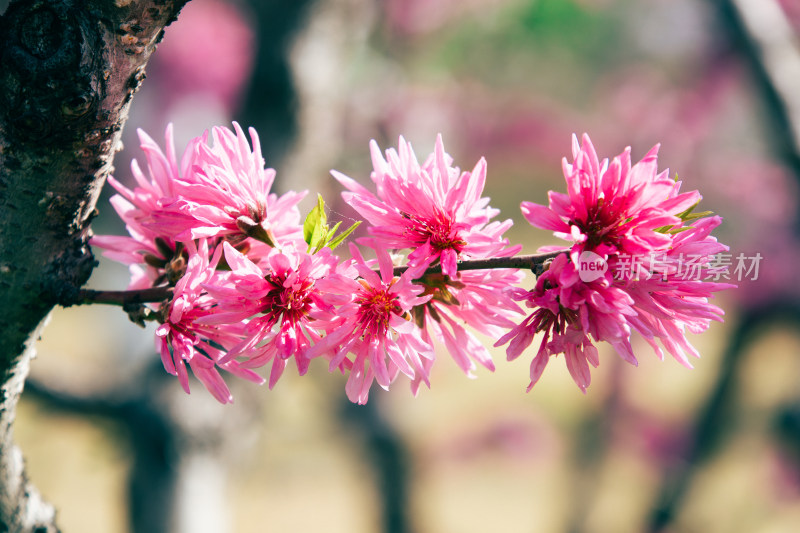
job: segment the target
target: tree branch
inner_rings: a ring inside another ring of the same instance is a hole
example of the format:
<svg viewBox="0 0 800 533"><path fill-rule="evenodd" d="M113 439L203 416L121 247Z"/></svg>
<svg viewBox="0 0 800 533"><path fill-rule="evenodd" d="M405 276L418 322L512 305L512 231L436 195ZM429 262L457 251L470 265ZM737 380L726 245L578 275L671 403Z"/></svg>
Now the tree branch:
<svg viewBox="0 0 800 533"><path fill-rule="evenodd" d="M663 472L656 502L650 513L647 532L658 533L671 530L671 526L677 517L701 468L719 449L734 422L731 414L737 393L737 376L747 348L765 331L765 325L786 324L796 328L800 323L800 304L791 300L782 301L777 299L757 308L750 309L743 313L729 338L720 366L719 374L704 403L699 407L690 434L691 438L683 455L681 466Z"/></svg>
<svg viewBox="0 0 800 533"><path fill-rule="evenodd" d="M118 305L124 307L147 303L161 302L172 297L173 288L166 286L135 290L111 291L84 289L76 291L74 300L66 300L61 302L63 306L97 304ZM458 271L500 269L521 269L533 271L537 276L541 274L547 261L563 253L569 253L569 248L552 252L510 257L500 257L458 261ZM434 274L442 274L441 264L437 264L427 269L423 275ZM398 276L407 270L408 266L399 266L394 268L394 274Z"/></svg>
<svg viewBox="0 0 800 533"><path fill-rule="evenodd" d="M800 42L777 0L719 0L721 13L736 40L742 45L753 66L757 77L763 85L767 102L770 106L779 131L775 138L777 144L796 173L800 173Z"/></svg>
<svg viewBox="0 0 800 533"><path fill-rule="evenodd" d="M71 303L75 305L100 303L99 304L119 305L124 307L139 304L160 302L172 297L173 288L164 286L138 290L108 291L85 289L78 291L76 301Z"/></svg>
<svg viewBox="0 0 800 533"><path fill-rule="evenodd" d="M163 28L173 20L187 0L15 0L0 18L0 143L0 335L0 372L3 394L0 403L0 531L55 531L52 508L39 503L23 475L18 451L13 447L11 426L32 353L32 343L54 304L72 298L89 276L95 264L87 243L97 196L112 165L132 96L144 77L144 66L163 34Z"/></svg>
<svg viewBox="0 0 800 533"><path fill-rule="evenodd" d="M537 276L543 272L545 263L563 253L569 253L569 249L563 249L552 252L508 257L499 257L458 261L458 271L497 269L521 269L533 271ZM442 272L441 264L437 264L427 269L424 274L438 274ZM395 275L400 275L409 267L401 266L394 269Z"/></svg>

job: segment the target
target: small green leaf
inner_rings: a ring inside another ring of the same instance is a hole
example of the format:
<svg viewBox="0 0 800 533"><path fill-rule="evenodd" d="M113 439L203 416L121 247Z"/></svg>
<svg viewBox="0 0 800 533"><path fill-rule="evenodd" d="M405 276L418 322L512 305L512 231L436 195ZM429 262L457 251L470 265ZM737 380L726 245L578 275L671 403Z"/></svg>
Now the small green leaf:
<svg viewBox="0 0 800 533"><path fill-rule="evenodd" d="M339 246L348 236L352 234L355 230L361 223L361 221L357 221L351 226L340 234L327 243L328 247L332 250ZM334 231L338 227L340 223L336 223L338 224L334 227ZM331 231L331 235L335 234Z"/></svg>
<svg viewBox="0 0 800 533"><path fill-rule="evenodd" d="M703 211L705 212L687 214L682 218L684 222L698 219L713 215L715 213L712 211Z"/></svg>
<svg viewBox="0 0 800 533"><path fill-rule="evenodd" d="M713 211L706 211L698 213L691 213L698 206L700 202L698 202L675 216L679 218L684 224L698 219L713 215ZM654 232L674 234L691 228L688 226L684 226L679 228L669 225L655 228Z"/></svg>
<svg viewBox="0 0 800 533"><path fill-rule="evenodd" d="M672 234L676 234L687 230L694 229L692 226L686 226L682 227L669 229L666 233Z"/></svg>
<svg viewBox="0 0 800 533"><path fill-rule="evenodd" d="M325 243L327 242L329 234L327 227L328 226L324 226L321 231L312 238L312 242L310 244L309 249L314 251L311 253L316 253L320 250L325 247Z"/></svg>
<svg viewBox="0 0 800 533"><path fill-rule="evenodd" d="M333 237L336 233L342 222L340 221L339 221L331 228L330 229L328 233L330 237Z"/></svg>
<svg viewBox="0 0 800 533"><path fill-rule="evenodd" d="M682 219L686 216L687 216L699 205L700 201L698 201L684 211L676 215L677 217Z"/></svg>
<svg viewBox="0 0 800 533"><path fill-rule="evenodd" d="M321 236L327 233L327 217L325 213L325 205L322 196L318 194L318 200L317 205L313 208L304 221L303 229L304 239L311 249L320 241Z"/></svg>

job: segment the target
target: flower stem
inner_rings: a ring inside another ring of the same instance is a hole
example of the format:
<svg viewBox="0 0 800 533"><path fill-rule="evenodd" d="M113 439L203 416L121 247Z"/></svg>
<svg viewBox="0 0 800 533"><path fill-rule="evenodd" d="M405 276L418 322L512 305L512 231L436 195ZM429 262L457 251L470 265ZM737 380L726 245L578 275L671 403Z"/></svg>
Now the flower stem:
<svg viewBox="0 0 800 533"><path fill-rule="evenodd" d="M457 265L458 271L475 270L498 269L521 269L530 270L539 275L545 262L563 253L568 253L570 249L563 249L551 252L508 257L499 257L459 261ZM441 264L436 264L426 270L424 274L434 274L441 273ZM407 266L394 267L394 274L400 276L407 268Z"/></svg>
<svg viewBox="0 0 800 533"><path fill-rule="evenodd" d="M104 291L85 289L79 291L76 305L95 304L103 304L125 306L164 301L172 296L173 288L164 286L137 290L119 291Z"/></svg>
<svg viewBox="0 0 800 533"><path fill-rule="evenodd" d="M165 286L137 290L121 291L102 291L86 289L79 290L75 305L98 304L116 305L124 307L148 303L161 302L171 297L174 288ZM510 257L500 257L458 261L458 271L494 269L524 269L533 271L537 275L541 274L544 263L562 253L567 253L568 249L551 252ZM426 270L425 274L434 274L441 273L441 265L437 264ZM394 274L399 276L406 270L407 266L394 267Z"/></svg>

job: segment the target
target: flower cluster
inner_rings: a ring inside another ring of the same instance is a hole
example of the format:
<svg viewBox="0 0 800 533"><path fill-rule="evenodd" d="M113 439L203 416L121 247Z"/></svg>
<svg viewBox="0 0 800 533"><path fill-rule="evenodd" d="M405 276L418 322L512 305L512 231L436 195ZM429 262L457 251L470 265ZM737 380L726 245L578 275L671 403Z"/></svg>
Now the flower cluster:
<svg viewBox="0 0 800 533"><path fill-rule="evenodd" d="M334 173L351 191L346 197L371 223L370 236L358 240L369 251L368 258L351 242L349 259L342 260L332 252L356 227L337 234L339 225L329 228L322 199L303 221L297 205L305 194L292 192L279 196L271 192L275 171L265 166L256 132L250 129L250 140L236 123L233 131L219 126L190 142L179 161L169 127L164 152L144 131L139 133L147 164L146 172L134 161L132 168L136 184L132 190L111 177L110 182L119 193L110 201L126 225L129 236L95 236L91 242L109 257L130 265L132 278L129 290L164 288L161 298L136 316L157 321L156 344L166 370L178 377L185 390L189 392L187 365L219 402L233 400L220 371L274 386L292 359L302 376L316 357L327 360L331 371L337 369L348 374L346 393L353 402L366 403L373 380L385 389L401 374L408 376L413 392L429 380L436 340L448 347L459 366L469 373L479 364L492 369L490 353L465 326L496 337L514 324L511 319L520 311L508 292L522 277L516 270L457 272L458 260L513 256L516 252L501 235L512 222L490 222L497 213L481 195L487 167L482 159L471 173L455 169L439 138L434 153L420 166L409 144L400 139L400 153L388 151L388 164L373 145L377 198L348 177ZM405 250L410 262L405 267L392 262ZM262 367L270 368L267 380L255 372Z"/></svg>
<svg viewBox="0 0 800 533"><path fill-rule="evenodd" d="M589 365L596 367L599 363L598 352L592 341L607 341L622 358L632 364L637 364L631 344L632 333L637 332L663 358L662 346L682 364L691 368L687 354L699 356L686 339L685 332L699 333L707 329L711 320L721 320L724 311L708 302L713 293L733 285L705 281L712 276L713 255L728 249L709 234L722 220L707 213L692 213L702 197L697 191L680 193L681 182L670 179L666 170L659 173L657 169L657 145L639 162L632 166L629 148L611 161L599 159L588 136L584 136L581 144L573 137L573 163L563 162L568 195L550 191L548 207L524 201L521 208L525 217L533 226L554 231L555 235L571 242L569 253L557 257L539 278L533 291L517 290L514 297L534 310L521 324L499 339L497 345L508 344L508 359L515 359L532 343L534 334L544 333L538 351L531 364L529 390L538 381L551 355L564 354L569 373L584 392L590 383ZM587 251L602 260L608 268L603 275L582 276L581 259ZM687 277L681 266L686 257L692 257L697 269L709 275ZM647 258L659 257L658 272L646 269ZM637 264L636 270L621 264Z"/></svg>
<svg viewBox="0 0 800 533"><path fill-rule="evenodd" d="M132 171L137 186L130 190L112 177L108 180L118 192L110 201L126 225L129 236L94 236L91 244L104 249L106 256L130 265L132 279L129 290L162 287L171 289L152 309L150 316L161 323L156 332L157 346L167 372L177 375L185 391L190 391L186 364L213 395L223 403L231 401L231 394L218 369L258 382L264 380L246 364L228 355L242 350L252 331L240 319L220 325L220 319L231 316L230 309L234 304L215 296L208 290L244 274L230 270L231 252L225 247L238 248L256 262L269 261L278 241L288 249L300 249L302 231L297 204L304 194L290 193L279 197L270 191L275 175L274 170L266 168L255 131L251 130L252 148L238 124L234 124L235 132L220 126L190 142L179 162L176 156L171 127L167 127L165 152L143 131L138 132L147 163L147 175L133 160Z"/></svg>
<svg viewBox="0 0 800 533"><path fill-rule="evenodd" d="M517 270L483 270L459 272L457 262L478 259L511 257L521 250L520 246L509 247L502 235L513 223L509 220L503 222L491 221L499 212L488 205L490 199L482 196L487 170L486 159L480 159L471 172L461 172L445 152L441 136L438 136L433 153L420 165L410 144L400 137L399 150L387 149L385 160L374 140L370 145L373 167L371 177L376 189L375 195L349 177L334 171L333 176L349 190L343 193L344 200L369 222L370 237L361 239L361 243L397 251L407 250L410 270L438 263L440 273L427 275L420 279L427 301L411 309L410 313L428 346L437 341L443 343L460 368L471 376L476 362L491 370L495 368L487 349L466 326L495 338L512 326L520 311L510 295L510 289L518 284L524 275ZM430 363L423 361L425 372L415 380L415 391L420 377L426 382Z"/></svg>
<svg viewBox="0 0 800 533"><path fill-rule="evenodd" d="M273 194L274 170L266 167L255 131L248 138L235 122L233 130L219 126L190 141L179 161L169 126L165 150L140 130L147 169L132 165L136 185L131 189L110 177L110 183L119 193L110 201L128 229L129 236L95 236L91 242L109 257L131 266L130 290L158 294L149 305L130 311L137 321L157 320L156 345L164 366L189 391L188 369L222 403L233 401L222 372L274 387L292 360L302 376L316 358L326 360L330 370L347 374L346 394L352 402L366 403L373 381L386 390L401 375L406 376L415 395L421 384L429 386L436 345L444 346L460 369L471 376L478 365L494 370L491 355L478 334L508 343L508 359L517 358L539 332L543 339L531 365L531 387L537 381L551 356L563 353L572 376L584 392L590 381L589 367L600 363L595 341L608 341L625 360L635 363L630 335L636 331L662 355L659 344L688 367L687 353L696 355L683 333L704 331L723 311L707 302L712 293L729 285L682 277L680 266L685 256L699 257L699 268L711 270L710 257L726 248L709 235L721 219L691 213L700 198L698 192L680 193L680 185L656 170L656 149L632 167L628 150L611 162L599 161L588 138L574 146L574 163L564 165L569 194L550 193L549 207L523 202L522 209L527 220L573 242L571 246L542 266L543 257L521 258L503 235L513 222L492 220L499 214L483 195L488 166L483 158L468 172L455 167L438 136L433 152L422 163L402 136L398 148L381 153L376 142L371 143L373 190L334 170L331 174L345 187L344 198L368 223L366 233L349 244L349 257L341 258L333 252L358 226L339 232L339 224L329 227L322 197L305 218L297 206L306 193ZM584 279L579 258L588 251L605 262L606 272ZM623 269L622 259L659 255L658 277L642 267ZM532 291L518 288L524 276L519 264L542 268ZM534 310L517 325L523 314L518 300ZM267 378L256 371L268 367Z"/></svg>

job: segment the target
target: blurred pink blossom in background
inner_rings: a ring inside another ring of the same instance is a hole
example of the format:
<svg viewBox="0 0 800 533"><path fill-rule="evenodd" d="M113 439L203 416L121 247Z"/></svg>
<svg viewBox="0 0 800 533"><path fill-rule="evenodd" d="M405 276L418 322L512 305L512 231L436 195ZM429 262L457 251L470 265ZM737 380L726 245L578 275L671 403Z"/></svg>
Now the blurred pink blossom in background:
<svg viewBox="0 0 800 533"><path fill-rule="evenodd" d="M162 87L161 96L163 109L168 109L183 98L201 97L215 102L227 111L228 118L236 112L254 66L255 56L255 30L248 20L247 8L241 4L220 0L192 0L181 11L178 23L171 25L149 68L156 83Z"/></svg>

